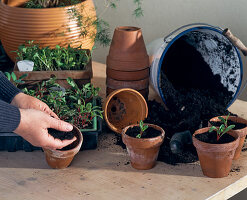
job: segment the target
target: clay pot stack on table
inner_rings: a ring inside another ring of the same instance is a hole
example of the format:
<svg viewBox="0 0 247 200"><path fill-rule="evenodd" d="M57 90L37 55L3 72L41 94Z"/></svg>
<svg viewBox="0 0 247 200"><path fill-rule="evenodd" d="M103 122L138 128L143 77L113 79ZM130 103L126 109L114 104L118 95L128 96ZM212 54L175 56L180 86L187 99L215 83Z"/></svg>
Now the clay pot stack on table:
<svg viewBox="0 0 247 200"><path fill-rule="evenodd" d="M139 91L147 100L149 91L149 58L146 49L142 34L141 29L136 27L127 27L119 27L115 29L112 41L106 63L107 67L106 72L107 77L106 82L107 87L106 94L109 95L113 91L117 89L126 88L131 88Z"/></svg>

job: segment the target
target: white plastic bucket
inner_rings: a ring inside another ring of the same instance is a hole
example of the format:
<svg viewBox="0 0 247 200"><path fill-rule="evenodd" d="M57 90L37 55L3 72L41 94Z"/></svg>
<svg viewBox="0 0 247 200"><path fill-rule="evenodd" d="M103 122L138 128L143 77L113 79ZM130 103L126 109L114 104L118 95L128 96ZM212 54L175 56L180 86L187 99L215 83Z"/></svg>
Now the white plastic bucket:
<svg viewBox="0 0 247 200"><path fill-rule="evenodd" d="M207 24L199 23L191 24L180 27L164 38L161 38L154 41L147 46L148 53L150 57L151 62L150 77L151 82L154 88L161 98L164 103L166 103L165 99L160 86L161 72L161 67L165 56L167 52L174 42L184 35L188 36L190 42L202 56L204 60L210 67L213 73L214 74L218 74L221 78L221 82L228 90L233 92L232 98L227 107L229 107L235 100L238 96L242 81L243 73L242 61L238 50L222 33L224 29ZM218 40L222 41L222 44L230 45L233 59L229 60L228 65L225 61L225 59L229 59L225 51L219 51L220 47L216 45L216 41L214 38ZM234 68L234 72L233 76L235 81L231 84L226 78L231 76L230 71L232 71L232 68ZM193 39L198 37L200 42L192 42L194 41L198 41Z"/></svg>

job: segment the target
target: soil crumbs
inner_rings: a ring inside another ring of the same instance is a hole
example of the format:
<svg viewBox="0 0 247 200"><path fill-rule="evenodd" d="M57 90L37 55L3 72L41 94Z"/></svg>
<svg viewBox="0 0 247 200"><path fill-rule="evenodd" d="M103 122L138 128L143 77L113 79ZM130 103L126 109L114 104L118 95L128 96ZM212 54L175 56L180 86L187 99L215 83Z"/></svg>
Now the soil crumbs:
<svg viewBox="0 0 247 200"><path fill-rule="evenodd" d="M158 136L162 134L161 133L160 131L155 129L151 127L148 127L142 134L141 138L153 138ZM140 127L136 126L135 126L131 128L129 128L126 132L126 133L128 136L136 138L136 137L140 132L141 131Z"/></svg>
<svg viewBox="0 0 247 200"><path fill-rule="evenodd" d="M64 140L71 140L74 136L74 135L73 131L69 132L63 132L55 129L49 128L48 131L48 133L52 136L57 139Z"/></svg>
<svg viewBox="0 0 247 200"><path fill-rule="evenodd" d="M207 132L200 134L195 135L196 138L201 141L204 142L212 144L222 144L229 143L235 140L236 139L232 136L228 134L223 134L225 135L221 136L219 140L217 140L217 134L214 130L213 132Z"/></svg>

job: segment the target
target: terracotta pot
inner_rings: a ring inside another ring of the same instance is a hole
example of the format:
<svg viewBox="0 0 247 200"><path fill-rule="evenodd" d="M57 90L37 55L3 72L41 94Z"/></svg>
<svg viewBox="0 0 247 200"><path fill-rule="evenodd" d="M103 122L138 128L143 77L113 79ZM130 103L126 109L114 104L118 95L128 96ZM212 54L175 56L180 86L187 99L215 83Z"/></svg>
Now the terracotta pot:
<svg viewBox="0 0 247 200"><path fill-rule="evenodd" d="M245 138L247 133L247 127L246 127L242 129L234 129L235 132L237 132L240 138L239 145L237 148L235 153L234 156L233 160L237 160L240 156L241 150L242 152L242 146L243 148ZM236 116L229 116L228 120L230 120L234 122L243 124L247 125L247 120L244 119ZM218 118L218 117L219 116L215 117L209 120L210 121L216 122L221 121ZM210 127L212 126L209 121L208 126ZM223 117L224 119L228 116L220 116Z"/></svg>
<svg viewBox="0 0 247 200"><path fill-rule="evenodd" d="M5 3L9 6L11 6L15 7L23 5L24 3L28 1L29 0L8 0L4 1L8 3Z"/></svg>
<svg viewBox="0 0 247 200"><path fill-rule="evenodd" d="M143 96L138 92L132 89L128 88L123 88L125 89L120 89L113 92L107 97L104 103L103 109L104 111L104 117L106 122L110 129L117 133L121 133L123 128L131 124L134 124L146 118L148 114L148 109L147 104Z"/></svg>
<svg viewBox="0 0 247 200"><path fill-rule="evenodd" d="M107 87L109 87L113 89L130 88L137 90L141 90L145 89L149 87L149 78L147 78L142 80L134 81L120 81L112 79L108 77L106 79L106 83Z"/></svg>
<svg viewBox="0 0 247 200"><path fill-rule="evenodd" d="M228 176L228 175L230 171L235 151L239 144L239 138L238 134L234 131L229 131L229 134L233 136L236 139L232 142L223 144L211 144L200 141L195 137L195 135L204 133L209 131L210 127L206 127L208 128L203 128L198 130L194 133L192 137L193 143L196 148L203 174L206 176L213 178L219 178Z"/></svg>
<svg viewBox="0 0 247 200"><path fill-rule="evenodd" d="M80 28L78 25L76 20L69 13L70 10L75 8L83 16L82 23L86 24L85 20L89 18L96 19L96 14L93 2L93 0L86 0L72 6L52 8L33 9L18 7L12 7L4 3L4 0L1 0L0 7L0 38L3 46L6 52L13 62L16 60L16 53L11 52L17 50L19 45L23 44L27 41L31 40L43 47L50 46L48 47L54 48L57 44L63 47L67 47L69 43L71 47L79 47L81 44L81 48L86 49L92 49L96 32L96 25L91 26L86 30L90 33L86 36L82 36Z"/></svg>
<svg viewBox="0 0 247 200"><path fill-rule="evenodd" d="M122 27L118 27L115 29L112 41L107 59L107 66L108 66L112 69L125 71L132 71L141 70L147 68L149 65L149 57L148 57L144 41L142 35L141 29L137 27L124 26Z"/></svg>
<svg viewBox="0 0 247 200"><path fill-rule="evenodd" d="M149 90L149 88L148 88L141 90L136 90L141 94L142 94L143 97L147 100L148 100ZM112 92L116 90L117 89L113 89L108 87L106 89L106 96L107 96Z"/></svg>
<svg viewBox="0 0 247 200"><path fill-rule="evenodd" d="M147 68L143 70L133 71L124 71L114 70L108 67L106 69L106 73L107 77L111 78L112 79L123 81L133 81L145 79L149 77L149 68Z"/></svg>
<svg viewBox="0 0 247 200"><path fill-rule="evenodd" d="M115 58L111 58L108 56L107 55L107 59L106 63L107 67L114 70L127 71L136 71L143 70L148 67L149 67L149 59L145 57L143 58L137 59L133 61L123 60L118 60Z"/></svg>
<svg viewBox="0 0 247 200"><path fill-rule="evenodd" d="M74 157L79 151L81 147L83 141L83 137L82 134L78 128L74 126L73 133L74 131L76 138L78 139L71 144L71 149L69 150L52 150L43 148L47 162L50 167L58 169L62 169L68 167L72 161Z"/></svg>
<svg viewBox="0 0 247 200"><path fill-rule="evenodd" d="M126 131L130 128L136 126L140 126L137 124L133 125L130 125L123 129L122 134L122 139L124 143L126 146L128 153L130 157L132 167L136 169L145 170L150 169L154 167L157 159L160 147L160 146L163 142L165 135L165 134L164 130L160 127L156 125L150 124L148 124L148 126L160 131L162 135L152 138L137 138L131 137L126 134Z"/></svg>

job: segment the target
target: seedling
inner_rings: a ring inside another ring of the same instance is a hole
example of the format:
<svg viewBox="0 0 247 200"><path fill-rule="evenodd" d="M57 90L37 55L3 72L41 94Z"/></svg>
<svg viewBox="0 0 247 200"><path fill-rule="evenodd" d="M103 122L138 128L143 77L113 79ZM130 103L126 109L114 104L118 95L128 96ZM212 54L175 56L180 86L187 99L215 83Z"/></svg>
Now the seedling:
<svg viewBox="0 0 247 200"><path fill-rule="evenodd" d="M24 74L20 77L19 78L18 80L14 72L8 73L10 72L4 72L4 73L8 80L12 82L16 87L20 84L26 83L21 79L24 79L27 75L28 74Z"/></svg>
<svg viewBox="0 0 247 200"><path fill-rule="evenodd" d="M216 131L217 133L217 141L226 133L235 127L235 125L231 125L229 126L227 125L227 121L229 117L230 114L228 114L228 116L224 119L223 117L219 117L217 118L221 121L222 125L221 123L220 127L218 127L212 126L209 131L210 132Z"/></svg>
<svg viewBox="0 0 247 200"><path fill-rule="evenodd" d="M140 133L135 137L137 138L141 138L141 137L144 132L148 127L148 125L144 125L144 122L141 120L139 124L140 129Z"/></svg>

